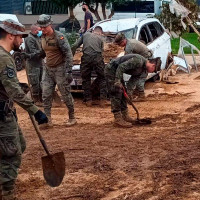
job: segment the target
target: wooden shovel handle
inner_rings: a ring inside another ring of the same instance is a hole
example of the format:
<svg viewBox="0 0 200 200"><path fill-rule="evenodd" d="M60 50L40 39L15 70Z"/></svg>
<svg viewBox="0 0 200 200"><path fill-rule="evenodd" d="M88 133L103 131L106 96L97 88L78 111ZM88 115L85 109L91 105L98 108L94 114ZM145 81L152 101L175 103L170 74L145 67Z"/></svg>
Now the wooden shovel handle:
<svg viewBox="0 0 200 200"><path fill-rule="evenodd" d="M51 154L50 154L45 141L42 136L40 131L32 115L29 114L31 120L37 134L44 149L48 156L51 156Z"/></svg>
<svg viewBox="0 0 200 200"><path fill-rule="evenodd" d="M133 104L126 91L124 87L121 89L123 89L123 93L125 98L127 99L128 103L130 103L136 112L138 121L140 119L139 114L139 112L135 105Z"/></svg>

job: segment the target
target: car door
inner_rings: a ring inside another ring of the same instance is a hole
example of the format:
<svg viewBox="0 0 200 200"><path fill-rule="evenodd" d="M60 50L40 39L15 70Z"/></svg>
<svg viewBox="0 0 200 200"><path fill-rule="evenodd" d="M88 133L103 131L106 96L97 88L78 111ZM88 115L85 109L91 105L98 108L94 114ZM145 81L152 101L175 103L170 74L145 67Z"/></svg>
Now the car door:
<svg viewBox="0 0 200 200"><path fill-rule="evenodd" d="M147 26L151 35L152 41L147 47L153 51L153 57L161 57L162 65L161 64L161 69L164 69L166 65L168 55L171 51L171 45L170 36L165 32L163 27L158 23L160 22L151 22L153 23L148 23Z"/></svg>

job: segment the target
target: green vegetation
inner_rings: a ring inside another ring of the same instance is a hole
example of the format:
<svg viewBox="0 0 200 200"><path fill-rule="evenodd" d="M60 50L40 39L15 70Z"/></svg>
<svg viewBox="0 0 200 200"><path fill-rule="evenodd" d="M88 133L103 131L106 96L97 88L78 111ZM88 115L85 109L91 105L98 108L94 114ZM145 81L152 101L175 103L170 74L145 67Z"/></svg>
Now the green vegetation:
<svg viewBox="0 0 200 200"><path fill-rule="evenodd" d="M184 33L181 37L197 47L199 50L200 48L200 42L198 41L198 37L196 33ZM180 40L180 38L175 38L177 39L173 39L171 40L172 52L173 54L177 54L178 52ZM191 54L191 52L190 48L184 48L184 52L187 54Z"/></svg>

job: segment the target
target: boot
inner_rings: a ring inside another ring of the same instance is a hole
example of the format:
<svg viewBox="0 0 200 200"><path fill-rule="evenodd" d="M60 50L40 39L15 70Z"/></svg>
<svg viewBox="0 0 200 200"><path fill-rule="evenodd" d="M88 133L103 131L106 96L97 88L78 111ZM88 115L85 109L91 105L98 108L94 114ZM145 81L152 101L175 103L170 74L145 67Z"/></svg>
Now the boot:
<svg viewBox="0 0 200 200"><path fill-rule="evenodd" d="M123 112L122 110L122 117L125 121L133 124L135 121L134 119L129 116L128 110L124 110Z"/></svg>
<svg viewBox="0 0 200 200"><path fill-rule="evenodd" d="M145 96L144 92L139 92L138 95L139 96L133 99L134 102L138 102L145 101Z"/></svg>
<svg viewBox="0 0 200 200"><path fill-rule="evenodd" d="M85 102L86 106L88 107L92 107L92 100L89 100Z"/></svg>
<svg viewBox="0 0 200 200"><path fill-rule="evenodd" d="M69 119L66 124L67 127L74 126L76 123L77 125L77 122L74 115L74 112L69 112Z"/></svg>
<svg viewBox="0 0 200 200"><path fill-rule="evenodd" d="M125 128L130 128L134 126L130 123L126 121L122 118L121 112L117 112L115 113L114 114L114 125Z"/></svg>
<svg viewBox="0 0 200 200"><path fill-rule="evenodd" d="M110 106L111 104L111 102L106 99L101 99L100 102L100 106L103 107Z"/></svg>
<svg viewBox="0 0 200 200"><path fill-rule="evenodd" d="M43 104L42 103L40 100L40 99L39 95L33 95L33 100L36 106L42 107Z"/></svg>

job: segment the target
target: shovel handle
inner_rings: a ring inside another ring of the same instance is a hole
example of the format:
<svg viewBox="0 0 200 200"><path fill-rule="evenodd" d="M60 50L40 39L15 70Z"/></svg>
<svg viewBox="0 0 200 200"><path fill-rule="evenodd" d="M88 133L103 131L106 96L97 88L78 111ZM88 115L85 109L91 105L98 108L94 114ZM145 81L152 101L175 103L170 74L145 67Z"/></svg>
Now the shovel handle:
<svg viewBox="0 0 200 200"><path fill-rule="evenodd" d="M125 89L125 87L121 88L123 89L123 92L124 96L128 102L129 103L130 103L136 112L137 116L137 120L140 120L139 113L138 109L136 107L132 102L127 93Z"/></svg>
<svg viewBox="0 0 200 200"><path fill-rule="evenodd" d="M32 115L29 114L29 116L31 120L37 134L44 149L48 156L51 156L46 144L45 140L44 140L38 127Z"/></svg>

